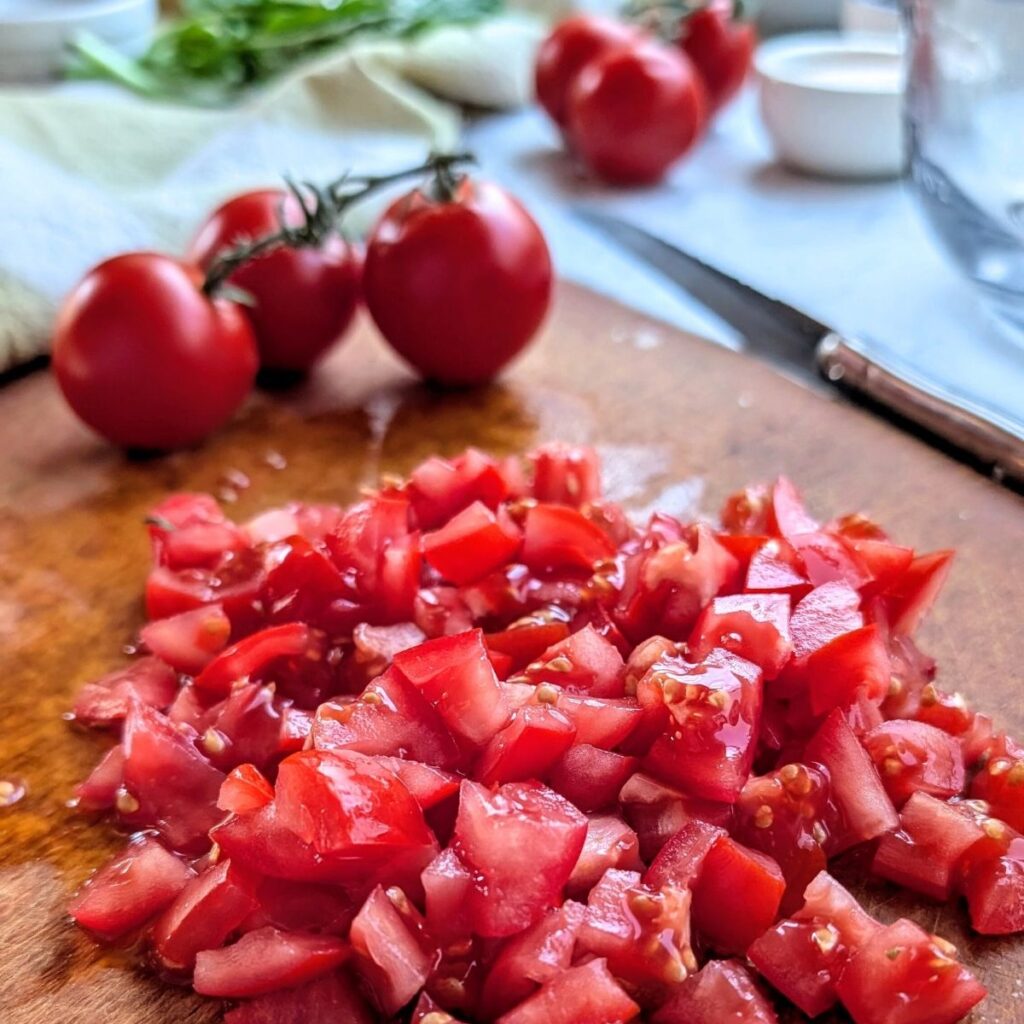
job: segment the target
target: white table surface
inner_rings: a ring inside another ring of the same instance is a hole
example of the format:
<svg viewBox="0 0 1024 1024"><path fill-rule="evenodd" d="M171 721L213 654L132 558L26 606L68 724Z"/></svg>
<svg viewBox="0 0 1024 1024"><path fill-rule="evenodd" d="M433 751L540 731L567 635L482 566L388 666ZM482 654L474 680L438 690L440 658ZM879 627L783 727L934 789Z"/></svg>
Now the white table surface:
<svg viewBox="0 0 1024 1024"><path fill-rule="evenodd" d="M865 339L878 354L901 360L945 386L1024 424L1024 350L993 327L968 285L954 271L928 233L904 182L839 183L795 175L775 164L758 120L752 89L723 116L703 145L655 188L621 191L606 189L580 176L560 151L554 129L536 109L485 119L469 128L468 142L481 158L483 172L513 188L533 210L547 233L561 274L608 293L671 322L734 346L738 335L675 286L613 248L570 215L571 206L585 204L623 217L767 294L787 301L836 329Z"/></svg>

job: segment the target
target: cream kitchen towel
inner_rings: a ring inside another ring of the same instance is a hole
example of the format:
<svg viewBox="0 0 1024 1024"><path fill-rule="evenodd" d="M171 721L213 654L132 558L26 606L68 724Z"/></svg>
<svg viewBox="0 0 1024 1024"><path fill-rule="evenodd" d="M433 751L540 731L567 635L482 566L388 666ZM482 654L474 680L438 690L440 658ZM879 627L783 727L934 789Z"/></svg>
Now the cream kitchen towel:
<svg viewBox="0 0 1024 1024"><path fill-rule="evenodd" d="M544 32L543 20L527 13L510 13L472 27L443 27L410 43L367 41L308 65L239 106L222 110L197 109L145 101L103 83L75 83L46 88L0 90L0 372L46 351L55 305L86 269L102 259L131 248L181 252L205 212L234 191L280 182L282 174L323 182L352 167L368 173L391 171L417 162L431 149L450 149L459 143L461 103L508 108L529 99L533 53Z"/></svg>

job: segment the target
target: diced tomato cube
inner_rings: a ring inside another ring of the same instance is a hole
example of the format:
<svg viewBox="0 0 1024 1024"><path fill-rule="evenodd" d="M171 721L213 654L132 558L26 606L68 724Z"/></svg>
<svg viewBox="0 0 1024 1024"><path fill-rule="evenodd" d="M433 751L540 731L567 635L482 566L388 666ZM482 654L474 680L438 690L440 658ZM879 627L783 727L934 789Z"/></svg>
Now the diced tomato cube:
<svg viewBox="0 0 1024 1024"><path fill-rule="evenodd" d="M641 640L657 632L674 640L683 640L688 636L701 611L717 594L734 590L739 582L739 566L737 560L718 542L713 531L702 522L686 528L669 517L655 515L652 520L645 545L626 568L626 576L616 617L625 632L635 640Z"/></svg>
<svg viewBox="0 0 1024 1024"><path fill-rule="evenodd" d="M105 940L114 940L136 929L171 903L193 876L193 872L185 862L166 850L153 838L144 836L130 842L122 853L96 872L83 886L69 906L69 912L79 925Z"/></svg>
<svg viewBox="0 0 1024 1024"><path fill-rule="evenodd" d="M226 939L258 906L254 893L252 881L232 866L230 860L222 860L188 882L176 898L155 923L152 933L154 952L162 966L172 970L186 970L191 968L199 951L219 948Z"/></svg>
<svg viewBox="0 0 1024 1024"><path fill-rule="evenodd" d="M461 858L474 874L477 881L469 902L475 933L493 938L511 935L535 923L557 902L583 847L587 829L587 819L562 797L536 782L506 784L493 793L468 780L463 782L453 844Z"/></svg>
<svg viewBox="0 0 1024 1024"><path fill-rule="evenodd" d="M619 869L629 871L640 871L643 865L640 856L638 839L635 832L618 816L609 814L590 817L588 822L587 833L583 848L567 884L567 890L572 894L582 898L595 886L609 869Z"/></svg>
<svg viewBox="0 0 1024 1024"><path fill-rule="evenodd" d="M929 935L914 923L902 919L879 931L853 954L836 984L839 997L856 1024L955 1024L986 995L986 989L955 959L955 949L942 939Z"/></svg>
<svg viewBox="0 0 1024 1024"><path fill-rule="evenodd" d="M424 763L390 756L378 756L374 760L380 765L393 772L409 791L424 810L435 806L458 792L460 783L459 776Z"/></svg>
<svg viewBox="0 0 1024 1024"><path fill-rule="evenodd" d="M359 664L365 679L370 680L382 674L390 665L395 655L418 645L426 639L426 634L412 621L387 625L358 624L353 631L353 640L355 648L355 660Z"/></svg>
<svg viewBox="0 0 1024 1024"><path fill-rule="evenodd" d="M375 1024L376 1018L352 982L341 972L336 971L299 986L261 996L244 1002L236 1008L227 1012L224 1018L225 1024L338 1024Z"/></svg>
<svg viewBox="0 0 1024 1024"><path fill-rule="evenodd" d="M511 671L519 671L535 660L551 647L569 635L569 627L560 609L552 609L547 612L542 611L515 621L503 631L485 635L485 642L489 651L502 653L511 658Z"/></svg>
<svg viewBox="0 0 1024 1024"><path fill-rule="evenodd" d="M83 687L76 698L74 713L76 719L93 726L108 726L122 721L127 714L130 703L134 700L160 710L166 709L173 701L178 691L178 679L173 669L155 657L143 657Z"/></svg>
<svg viewBox="0 0 1024 1024"><path fill-rule="evenodd" d="M652 860L668 841L691 821L695 820L725 828L732 824L732 805L703 801L689 796L642 773L637 773L627 781L619 796L623 815L636 831L639 839L641 855L646 862Z"/></svg>
<svg viewBox="0 0 1024 1024"><path fill-rule="evenodd" d="M836 1004L835 981L847 961L847 950L841 943L837 932L827 923L786 919L764 933L748 948L747 956L761 975L776 989L810 1017L817 1017Z"/></svg>
<svg viewBox="0 0 1024 1024"><path fill-rule="evenodd" d="M705 856L693 887L693 929L713 948L722 953L743 955L754 940L773 924L777 917L786 885L781 870L771 858L741 845L726 835L715 842Z"/></svg>
<svg viewBox="0 0 1024 1024"><path fill-rule="evenodd" d="M705 610L695 627L690 639L691 655L698 661L704 658L716 647L727 650L760 667L765 679L775 679L794 651L789 636L790 602L788 596L777 594L742 594L715 598Z"/></svg>
<svg viewBox="0 0 1024 1024"><path fill-rule="evenodd" d="M86 779L75 787L75 797L81 810L98 811L108 810L114 807L115 801L123 780L124 751L122 746L118 744L107 751Z"/></svg>
<svg viewBox="0 0 1024 1024"><path fill-rule="evenodd" d="M780 922L760 936L748 950L748 957L763 977L809 1016L817 1016L834 1005L837 999L835 984L851 953L883 927L868 915L842 886L823 871L807 887L803 906L792 918Z"/></svg>
<svg viewBox="0 0 1024 1024"><path fill-rule="evenodd" d="M234 635L240 636L260 627L264 620L260 596L264 574L262 558L257 551L247 550L226 552L214 568L193 568L176 571L164 566L155 567L147 577L145 595L147 617L153 621L203 606L219 604L231 621Z"/></svg>
<svg viewBox="0 0 1024 1024"><path fill-rule="evenodd" d="M501 469L493 459L472 447L451 461L434 456L415 468L410 475L407 490L417 522L423 529L430 529L445 521L475 501L480 501L488 508L495 509L509 494L509 483Z"/></svg>
<svg viewBox="0 0 1024 1024"><path fill-rule="evenodd" d="M963 886L974 930L983 935L1009 935L1024 932L1024 838L1003 824L989 820L985 823L986 837L991 844L994 835L999 846L1005 849L996 856L979 858L968 868Z"/></svg>
<svg viewBox="0 0 1024 1024"><path fill-rule="evenodd" d="M372 858L391 855L411 848L427 846L432 842L420 806L407 788L393 773L373 759L353 752L309 750L290 755L279 766L276 787L276 803L279 822L321 853L357 858Z"/></svg>
<svg viewBox="0 0 1024 1024"><path fill-rule="evenodd" d="M575 744L588 744L604 750L612 749L622 744L639 725L643 717L643 711L634 699L601 698L558 692L555 705L576 727Z"/></svg>
<svg viewBox="0 0 1024 1024"><path fill-rule="evenodd" d="M497 1024L599 1024L626 1024L637 1016L640 1008L625 992L612 976L604 960L598 959L569 969L551 979L535 994L514 1009L500 1017Z"/></svg>
<svg viewBox="0 0 1024 1024"><path fill-rule="evenodd" d="M266 556L267 570L261 592L261 599L271 621L277 623L301 622L325 631L332 636L350 631L358 619L356 608L359 595L350 578L344 575L322 548L301 537L294 536L278 542L269 549Z"/></svg>
<svg viewBox="0 0 1024 1024"><path fill-rule="evenodd" d="M900 815L899 830L882 836L871 869L879 875L922 894L940 900L949 900L958 881L958 870L961 858L976 842L984 837L985 814L966 802L956 801L944 802L922 792L913 795L906 803Z"/></svg>
<svg viewBox="0 0 1024 1024"><path fill-rule="evenodd" d="M140 631L140 639L153 654L177 671L192 675L199 673L227 645L231 631L231 623L220 605L213 604L150 622Z"/></svg>
<svg viewBox="0 0 1024 1024"><path fill-rule="evenodd" d="M247 546L247 540L243 532L227 519L218 502L211 495L200 493L179 493L170 496L151 510L147 517L147 522L155 563L175 570L202 567L211 568L226 550L241 550Z"/></svg>
<svg viewBox="0 0 1024 1024"><path fill-rule="evenodd" d="M509 722L510 714L502 698L502 692L486 652L481 631L473 630L462 634L434 639L396 655L393 667L405 679L414 685L437 710L450 730L470 743L482 745Z"/></svg>
<svg viewBox="0 0 1024 1024"><path fill-rule="evenodd" d="M197 954L193 985L199 994L227 998L245 998L299 985L332 971L348 958L351 948L337 937L298 932L285 932L272 927L266 927L243 935L234 945L219 949L202 951Z"/></svg>
<svg viewBox="0 0 1024 1024"><path fill-rule="evenodd" d="M834 708L851 706L862 693L870 701L879 703L888 691L891 675L891 664L885 644L875 624L841 635L809 655L801 668L810 697L811 711L816 715L826 714Z"/></svg>
<svg viewBox="0 0 1024 1024"><path fill-rule="evenodd" d="M644 876L644 880L655 887L669 884L682 888L691 888L700 874L706 857L718 841L726 836L725 830L705 822L692 819L678 831L660 850Z"/></svg>
<svg viewBox="0 0 1024 1024"><path fill-rule="evenodd" d="M818 531L818 523L807 511L801 494L791 480L784 475L780 475L772 486L769 525L777 535L790 539L796 536Z"/></svg>
<svg viewBox="0 0 1024 1024"><path fill-rule="evenodd" d="M525 518L522 560L530 569L541 572L567 568L590 571L596 562L614 557L616 549L605 533L575 509L566 506L538 504L528 510Z"/></svg>
<svg viewBox="0 0 1024 1024"><path fill-rule="evenodd" d="M839 817L832 800L830 782L824 769L792 762L764 776L752 777L744 787L736 804L735 838L770 856L779 864L787 883L782 909L787 912L802 903L804 891L813 878L825 868L832 829Z"/></svg>
<svg viewBox="0 0 1024 1024"><path fill-rule="evenodd" d="M790 629L796 658L803 659L844 634L863 628L864 620L860 610L861 598L855 589L845 582L833 581L818 587L807 594L795 605L790 622Z"/></svg>
<svg viewBox="0 0 1024 1024"><path fill-rule="evenodd" d="M258 907L241 925L243 931L250 931L270 925L285 931L308 931L347 937L353 919L359 907L352 893L360 891L341 887L269 877L257 879L255 891Z"/></svg>
<svg viewBox="0 0 1024 1024"><path fill-rule="evenodd" d="M624 661L617 648L589 624L545 650L527 669L526 676L532 683L551 682L568 692L587 694L597 697L624 697Z"/></svg>
<svg viewBox="0 0 1024 1024"><path fill-rule="evenodd" d="M576 735L576 727L564 713L551 705L531 704L518 709L507 726L493 737L483 752L474 770L474 777L486 786L544 776L571 746Z"/></svg>
<svg viewBox="0 0 1024 1024"><path fill-rule="evenodd" d="M1024 831L1024 748L1005 736L999 736L990 745L985 764L972 781L970 793L972 797L984 800L990 804L993 816L1005 821L1018 831Z"/></svg>
<svg viewBox="0 0 1024 1024"><path fill-rule="evenodd" d="M360 698L354 702L322 704L317 710L311 732L313 747L326 750L347 749L369 755L401 756L446 769L453 767L461 760L460 750L437 710L400 673L390 670L368 684Z"/></svg>
<svg viewBox="0 0 1024 1024"><path fill-rule="evenodd" d="M762 705L762 676L758 666L717 648L697 665L678 657L661 659L638 684L637 694L642 707L664 707L668 715L664 733L652 744L644 763L644 770L702 799L734 802L749 774L753 761Z"/></svg>
<svg viewBox="0 0 1024 1024"><path fill-rule="evenodd" d="M955 797L964 789L965 773L962 748L956 739L941 730L923 723L905 720L891 720L876 727L865 736L863 742L893 803L900 808L916 791L942 798Z"/></svg>
<svg viewBox="0 0 1024 1024"><path fill-rule="evenodd" d="M823 531L795 534L787 538L795 550L804 568L805 574L813 586L818 587L831 582L841 581L856 589L864 587L873 577L855 551L839 539Z"/></svg>
<svg viewBox="0 0 1024 1024"><path fill-rule="evenodd" d="M557 792L565 797L582 811L589 813L601 810L614 804L625 782L637 769L639 762L636 758L600 749L589 744L581 744L570 748L558 759L547 773L547 782Z"/></svg>
<svg viewBox="0 0 1024 1024"><path fill-rule="evenodd" d="M698 965L690 945L690 890L669 884L656 889L643 883L639 872L610 869L590 892L585 915L579 931L579 945L582 950L605 959L612 974L626 985L632 995L643 1005L659 1005Z"/></svg>
<svg viewBox="0 0 1024 1024"><path fill-rule="evenodd" d="M303 749L306 745L311 732L314 718L313 714L307 710L282 702L280 707L281 721L281 730L279 738L279 753L291 753Z"/></svg>
<svg viewBox="0 0 1024 1024"><path fill-rule="evenodd" d="M451 847L438 855L422 873L422 883L425 893L427 922L431 933L442 943L448 943L468 937L472 929L469 910L469 904L474 888L473 874Z"/></svg>
<svg viewBox="0 0 1024 1024"><path fill-rule="evenodd" d="M899 824L898 816L867 753L838 709L828 717L808 744L804 756L806 763L821 764L828 772L832 796L842 815L843 831L832 836L832 853L896 830Z"/></svg>
<svg viewBox="0 0 1024 1024"><path fill-rule="evenodd" d="M756 484L731 494L725 500L719 515L724 528L734 534L762 534L777 532L777 526L772 513L770 488L763 484Z"/></svg>
<svg viewBox="0 0 1024 1024"><path fill-rule="evenodd" d="M579 903L567 900L562 906L552 909L531 928L508 940L495 957L488 971L481 996L482 1014L490 1019L496 1018L530 996L542 985L570 967L579 931L585 915L585 908Z"/></svg>
<svg viewBox="0 0 1024 1024"><path fill-rule="evenodd" d="M138 703L133 703L126 718L122 743L124 751L123 788L116 805L121 821L136 827L152 827L158 829L169 846L183 853L201 853L209 847L208 832L221 818L216 802L224 776L202 756L188 737L157 711Z"/></svg>
<svg viewBox="0 0 1024 1024"><path fill-rule="evenodd" d="M725 1021L735 1024L777 1024L778 1019L769 1001L759 989L748 968L737 960L712 960L681 984L668 1001L652 1017L654 1024L720 1024Z"/></svg>
<svg viewBox="0 0 1024 1024"><path fill-rule="evenodd" d="M444 579L459 585L473 583L514 559L522 541L522 532L501 507L495 514L481 502L477 501L457 514L443 526L422 536L421 543L424 558Z"/></svg>
<svg viewBox="0 0 1024 1024"><path fill-rule="evenodd" d="M796 551L791 544L783 540L772 538L767 540L750 557L745 576L744 589L748 592L788 593L797 598L807 593L811 588Z"/></svg>
<svg viewBox="0 0 1024 1024"><path fill-rule="evenodd" d="M323 655L322 636L304 624L296 622L268 628L245 638L221 653L196 677L195 684L200 690L223 696L228 694L233 684L243 679L258 679L274 670L275 664L279 659L298 658L313 662L321 662Z"/></svg>
<svg viewBox="0 0 1024 1024"><path fill-rule="evenodd" d="M888 609L892 631L898 635L912 635L933 604L951 569L954 552L945 550L916 557L898 580L889 587L884 596Z"/></svg>
<svg viewBox="0 0 1024 1024"><path fill-rule="evenodd" d="M220 706L200 740L200 747L217 768L226 771L244 763L252 763L264 770L279 753L283 719L275 704L275 690L259 683L250 683L235 688Z"/></svg>
<svg viewBox="0 0 1024 1024"><path fill-rule="evenodd" d="M370 895L352 924L351 940L356 956L356 968L368 984L380 1009L387 1015L394 1014L422 988L430 971L430 958L382 888L378 886Z"/></svg>
<svg viewBox="0 0 1024 1024"><path fill-rule="evenodd" d="M534 471L532 494L539 501L576 507L597 501L601 495L600 462L596 451L591 447L570 445L562 442L554 441L543 444L528 455Z"/></svg>
<svg viewBox="0 0 1024 1024"><path fill-rule="evenodd" d="M874 537L853 538L842 534L842 539L848 548L855 553L870 575L872 579L865 591L875 593L886 590L904 576L914 557L914 549L897 545L885 539Z"/></svg>

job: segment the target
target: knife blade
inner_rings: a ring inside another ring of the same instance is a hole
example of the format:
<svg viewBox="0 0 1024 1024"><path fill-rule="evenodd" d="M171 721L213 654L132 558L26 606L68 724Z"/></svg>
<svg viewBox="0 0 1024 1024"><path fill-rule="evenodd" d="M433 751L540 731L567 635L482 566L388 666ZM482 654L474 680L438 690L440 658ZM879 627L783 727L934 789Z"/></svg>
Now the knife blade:
<svg viewBox="0 0 1024 1024"><path fill-rule="evenodd" d="M1024 483L1024 423L950 392L893 354L881 355L864 341L846 336L788 304L763 293L644 230L617 217L588 208L576 208L575 216L672 281L741 334L745 351L818 389L831 386L948 453L992 473L997 480L1009 482L1018 490Z"/></svg>

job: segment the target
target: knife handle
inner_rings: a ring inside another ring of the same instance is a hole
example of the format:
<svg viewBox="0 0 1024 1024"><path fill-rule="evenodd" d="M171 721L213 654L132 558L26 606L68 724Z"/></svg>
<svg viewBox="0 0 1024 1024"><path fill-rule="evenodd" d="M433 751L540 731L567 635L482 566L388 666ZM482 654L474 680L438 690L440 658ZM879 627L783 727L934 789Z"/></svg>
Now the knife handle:
<svg viewBox="0 0 1024 1024"><path fill-rule="evenodd" d="M1020 484L1024 481L1024 437L996 413L980 409L969 402L957 399L930 382L926 383L905 367L898 371L869 354L862 343L832 332L823 337L816 347L816 361L821 374L830 382L879 404L960 450L993 467L993 476L1000 481L1008 478Z"/></svg>

